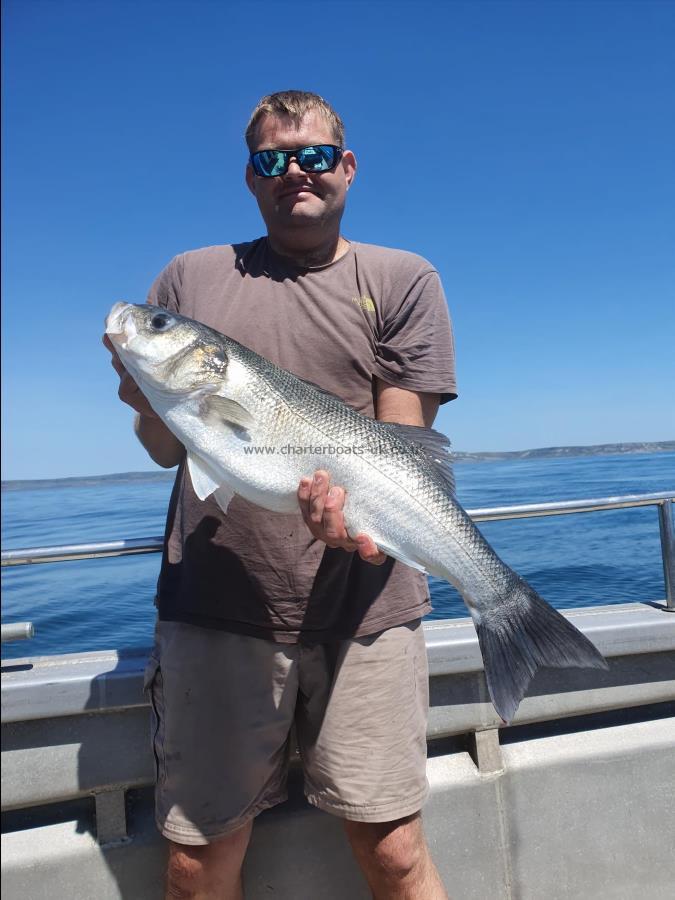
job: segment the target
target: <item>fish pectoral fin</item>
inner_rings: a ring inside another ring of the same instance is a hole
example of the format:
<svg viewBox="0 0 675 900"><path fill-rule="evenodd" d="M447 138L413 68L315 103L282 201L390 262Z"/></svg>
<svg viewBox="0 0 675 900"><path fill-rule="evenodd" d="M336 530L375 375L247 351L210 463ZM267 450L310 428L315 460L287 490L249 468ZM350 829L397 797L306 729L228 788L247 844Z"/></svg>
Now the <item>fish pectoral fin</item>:
<svg viewBox="0 0 675 900"><path fill-rule="evenodd" d="M200 411L205 420L216 421L217 425L223 422L229 425L236 425L246 429L250 428L254 423L253 416L242 406L237 402L220 394L205 394L200 403Z"/></svg>
<svg viewBox="0 0 675 900"><path fill-rule="evenodd" d="M219 477L204 460L189 452L187 458L188 469L195 493L199 499L203 501L221 487L223 481L222 477Z"/></svg>

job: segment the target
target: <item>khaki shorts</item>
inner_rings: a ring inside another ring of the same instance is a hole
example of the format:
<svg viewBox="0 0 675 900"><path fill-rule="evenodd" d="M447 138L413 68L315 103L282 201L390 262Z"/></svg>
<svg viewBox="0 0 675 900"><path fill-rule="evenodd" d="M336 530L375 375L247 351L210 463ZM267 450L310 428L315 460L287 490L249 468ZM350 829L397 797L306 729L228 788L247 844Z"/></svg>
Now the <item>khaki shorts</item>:
<svg viewBox="0 0 675 900"><path fill-rule="evenodd" d="M242 826L265 809L285 800L290 750L289 733L294 723L304 772L306 797L311 804L343 818L364 822L390 822L421 810L429 789L426 778L426 726L428 706L428 675L426 649L420 620L367 637L321 644L286 644L179 623L158 622L155 648L148 664L145 683L153 706L153 745L157 769L156 814L159 830L169 839L182 844L204 844Z"/></svg>

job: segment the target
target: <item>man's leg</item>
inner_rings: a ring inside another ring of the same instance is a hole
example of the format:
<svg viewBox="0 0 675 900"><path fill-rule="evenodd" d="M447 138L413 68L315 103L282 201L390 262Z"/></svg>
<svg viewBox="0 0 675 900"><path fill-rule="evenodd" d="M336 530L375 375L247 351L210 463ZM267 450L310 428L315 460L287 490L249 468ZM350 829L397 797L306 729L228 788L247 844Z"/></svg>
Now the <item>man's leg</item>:
<svg viewBox="0 0 675 900"><path fill-rule="evenodd" d="M167 900L241 900L243 896L241 873L244 858L251 834L253 822L251 821L235 831L206 845L189 846L169 841L169 855L166 896Z"/></svg>
<svg viewBox="0 0 675 900"><path fill-rule="evenodd" d="M447 896L428 852L419 814L429 792L426 776L426 730L428 707L428 670L424 635L420 620L370 636L300 650L300 697L296 717L298 739L305 772L305 793L310 803L345 820L346 831L356 857L376 898L413 898L417 900L440 900Z"/></svg>
<svg viewBox="0 0 675 900"><path fill-rule="evenodd" d="M356 858L368 882L375 900L447 900L447 895L429 852L423 832L420 813L391 822L383 823L370 823L345 821L345 829Z"/></svg>
<svg viewBox="0 0 675 900"><path fill-rule="evenodd" d="M241 867L250 836L252 820L262 811L285 800L289 739L297 693L297 675L293 649L260 639L173 622L158 623L155 647L146 671L146 686L151 705L153 745L157 774L155 809L158 828L170 843L167 896L177 898L241 898Z"/></svg>

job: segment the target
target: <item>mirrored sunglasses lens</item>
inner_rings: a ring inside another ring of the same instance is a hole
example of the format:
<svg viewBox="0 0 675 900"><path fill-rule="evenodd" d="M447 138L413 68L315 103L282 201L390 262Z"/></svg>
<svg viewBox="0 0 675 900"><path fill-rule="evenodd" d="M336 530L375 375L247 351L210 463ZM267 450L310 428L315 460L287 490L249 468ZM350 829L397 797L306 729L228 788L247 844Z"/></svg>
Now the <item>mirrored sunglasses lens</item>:
<svg viewBox="0 0 675 900"><path fill-rule="evenodd" d="M318 145L304 148L298 154L298 162L301 168L307 172L314 172L325 171L329 169L334 165L335 159L335 151L333 147L329 145Z"/></svg>
<svg viewBox="0 0 675 900"><path fill-rule="evenodd" d="M261 151L253 155L254 167L259 175L270 177L283 174L286 168L285 164L286 160L284 151L268 150L265 151Z"/></svg>

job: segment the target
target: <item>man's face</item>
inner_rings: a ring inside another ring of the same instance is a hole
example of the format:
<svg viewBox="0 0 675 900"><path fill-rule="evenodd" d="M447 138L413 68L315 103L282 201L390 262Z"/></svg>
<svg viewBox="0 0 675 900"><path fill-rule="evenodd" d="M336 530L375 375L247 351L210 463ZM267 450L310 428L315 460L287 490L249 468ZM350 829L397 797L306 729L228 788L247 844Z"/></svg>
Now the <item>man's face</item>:
<svg viewBox="0 0 675 900"><path fill-rule="evenodd" d="M340 221L344 208L347 189L355 176L356 162L352 152L346 151L337 166L331 171L319 173L305 173L293 158L285 175L268 178L257 176L249 163L246 173L247 186L255 196L269 233L299 229L321 229L325 226ZM287 120L267 115L258 123L253 151L268 149L290 150L318 144L335 144L335 138L329 125L319 111L309 111L297 127Z"/></svg>

